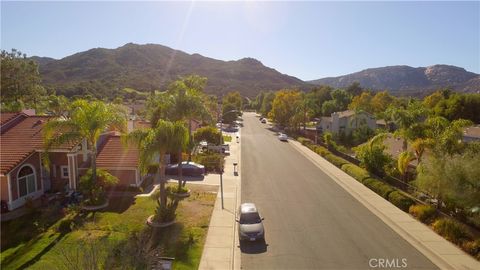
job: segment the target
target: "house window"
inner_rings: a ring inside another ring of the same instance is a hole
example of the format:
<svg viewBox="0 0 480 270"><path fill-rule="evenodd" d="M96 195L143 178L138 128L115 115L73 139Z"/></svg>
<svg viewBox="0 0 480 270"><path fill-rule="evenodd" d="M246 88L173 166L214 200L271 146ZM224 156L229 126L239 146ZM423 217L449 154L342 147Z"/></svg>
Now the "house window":
<svg viewBox="0 0 480 270"><path fill-rule="evenodd" d="M23 197L27 195L36 191L36 179L34 169L29 165L24 165L19 171L17 177L18 187L19 193L19 197Z"/></svg>
<svg viewBox="0 0 480 270"><path fill-rule="evenodd" d="M69 178L69 173L68 166L62 166L60 167L61 169L61 177L64 178Z"/></svg>

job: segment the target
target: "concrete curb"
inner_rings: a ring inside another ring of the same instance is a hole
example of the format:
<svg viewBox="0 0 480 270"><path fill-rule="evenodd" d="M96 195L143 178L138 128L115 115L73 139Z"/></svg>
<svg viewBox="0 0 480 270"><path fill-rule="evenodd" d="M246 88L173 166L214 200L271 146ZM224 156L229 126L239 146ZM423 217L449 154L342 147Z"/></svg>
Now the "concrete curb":
<svg viewBox="0 0 480 270"><path fill-rule="evenodd" d="M441 269L462 269L469 270L480 269L480 263L457 247L434 232L426 225L418 221L389 202L323 158L298 142L291 140L292 145L302 154L310 160L325 173L331 177L335 182L343 188L392 229Z"/></svg>
<svg viewBox="0 0 480 270"><path fill-rule="evenodd" d="M240 144L236 140L232 140L231 144L231 154L225 158L225 171L223 175L224 199L224 209L221 208L220 186L218 191L207 234L199 266L199 269L240 269L240 257L239 250L236 245L238 241L236 224L235 219L237 208L240 198L241 179ZM233 166L233 162L237 163L237 170L238 174L234 174ZM209 184L216 182L208 179Z"/></svg>

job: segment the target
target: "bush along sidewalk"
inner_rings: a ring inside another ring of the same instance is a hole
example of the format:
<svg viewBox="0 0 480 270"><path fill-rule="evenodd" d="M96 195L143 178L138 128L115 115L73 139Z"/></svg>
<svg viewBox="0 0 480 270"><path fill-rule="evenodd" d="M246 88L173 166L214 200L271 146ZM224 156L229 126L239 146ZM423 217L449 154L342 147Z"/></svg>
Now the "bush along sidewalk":
<svg viewBox="0 0 480 270"><path fill-rule="evenodd" d="M468 227L454 219L445 217L439 218L440 214L434 206L420 204L409 195L374 177L365 169L353 164L346 160L337 156L324 147L317 145L309 139L302 137L296 138L300 143L324 158L358 181L360 182L376 193L381 196L400 209L408 213L423 223L430 226L434 231L449 241L455 244L478 260L480 260L480 238L473 236Z"/></svg>

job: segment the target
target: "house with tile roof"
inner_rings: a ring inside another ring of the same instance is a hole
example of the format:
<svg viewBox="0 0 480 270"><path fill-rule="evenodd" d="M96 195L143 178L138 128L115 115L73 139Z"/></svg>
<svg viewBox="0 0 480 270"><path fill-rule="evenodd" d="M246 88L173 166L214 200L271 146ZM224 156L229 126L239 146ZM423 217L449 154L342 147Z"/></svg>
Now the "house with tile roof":
<svg viewBox="0 0 480 270"><path fill-rule="evenodd" d="M103 134L100 140L97 157L97 167L106 170L111 174L115 176L119 179L118 185L125 186L132 186L139 187L147 176L141 174L138 161L139 159L139 153L137 148L133 146L126 146L121 140L120 134L116 132L108 132L110 133Z"/></svg>
<svg viewBox="0 0 480 270"><path fill-rule="evenodd" d="M90 167L90 152L85 141L56 147L48 152L50 162L48 168L41 158L44 154L43 131L44 124L52 118L48 116L29 115L25 113L0 113L0 199L7 204L9 211L23 206L28 199L36 199L49 191L55 192L76 189L80 178ZM139 186L144 179L138 170L138 152L136 148L126 147L121 143L119 134L108 132L101 135L98 143L97 168L106 170L119 178L119 185L132 186Z"/></svg>
<svg viewBox="0 0 480 270"><path fill-rule="evenodd" d="M44 155L42 130L44 125L51 117L45 116L28 115L25 113L0 113L0 174L1 200L7 203L9 211L15 209L23 205L28 198L35 199L39 197L47 191L57 189L66 185L74 188L78 180L77 175L76 166L81 159L85 159L86 155L85 151L81 151L81 146L76 144L64 145L53 149L50 157L51 163L48 169L42 161L42 155Z"/></svg>
<svg viewBox="0 0 480 270"><path fill-rule="evenodd" d="M332 113L330 117L322 117L319 122L317 126L319 131L324 132L328 131L334 134L338 134L342 132L349 134L359 127L366 125L366 126L372 130L376 130L377 126L376 120L374 116L366 112L356 112L352 110L345 110L347 111L336 112Z"/></svg>

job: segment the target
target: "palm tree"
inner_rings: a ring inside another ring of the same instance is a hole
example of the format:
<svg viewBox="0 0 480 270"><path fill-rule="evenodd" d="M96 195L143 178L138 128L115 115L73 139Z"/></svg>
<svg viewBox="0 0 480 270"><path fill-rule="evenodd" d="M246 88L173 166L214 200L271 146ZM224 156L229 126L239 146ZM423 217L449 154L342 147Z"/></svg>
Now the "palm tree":
<svg viewBox="0 0 480 270"><path fill-rule="evenodd" d="M171 144L172 149L177 149L178 153L178 191L180 191L183 186L184 186L186 181L181 182L183 177L182 162L182 154L187 148L190 140L188 132L188 131L183 124L182 126L180 122L174 125L173 136L174 134Z"/></svg>
<svg viewBox="0 0 480 270"><path fill-rule="evenodd" d="M99 138L102 133L108 130L117 130L122 132L126 130L126 118L115 105L105 103L101 101L88 101L81 99L72 103L69 113L69 118L62 117L53 119L45 124L44 131L44 142L45 152L50 151L52 147L67 144L78 143L83 140L86 141L88 149L91 149L91 158L92 182L96 184L97 174L96 166L97 144ZM43 155L47 165L49 162L48 155Z"/></svg>
<svg viewBox="0 0 480 270"><path fill-rule="evenodd" d="M421 138L416 138L411 144L411 148L414 150L417 161L420 163L423 155L426 149L432 147L434 143L433 140L434 139L426 138L427 139Z"/></svg>
<svg viewBox="0 0 480 270"><path fill-rule="evenodd" d="M165 157L166 153L171 152L178 151L179 147L184 143L186 131L182 122L172 122L163 120L159 120L157 124L152 129L137 129L128 134L123 137L124 143L127 143L131 142L137 145L139 152L139 166L142 172L147 172L149 165L153 163L158 156L158 168L156 176L156 182L160 184L160 203L161 207L167 207L167 196L165 186L166 180L165 176L166 162Z"/></svg>
<svg viewBox="0 0 480 270"><path fill-rule="evenodd" d="M388 114L390 119L396 124L398 129L394 133L395 137L401 137L403 140L403 151L407 151L408 147L408 141L412 141L420 136L418 134L422 129L421 119L426 116L426 112L424 107L420 103L411 101L405 108L399 108L391 106L388 108L386 114Z"/></svg>
<svg viewBox="0 0 480 270"><path fill-rule="evenodd" d="M414 154L412 152L408 151L405 151L399 154L397 162L397 167L402 176L404 182L405 180L406 182L406 175L408 170L408 166L412 160L413 160L416 158Z"/></svg>

